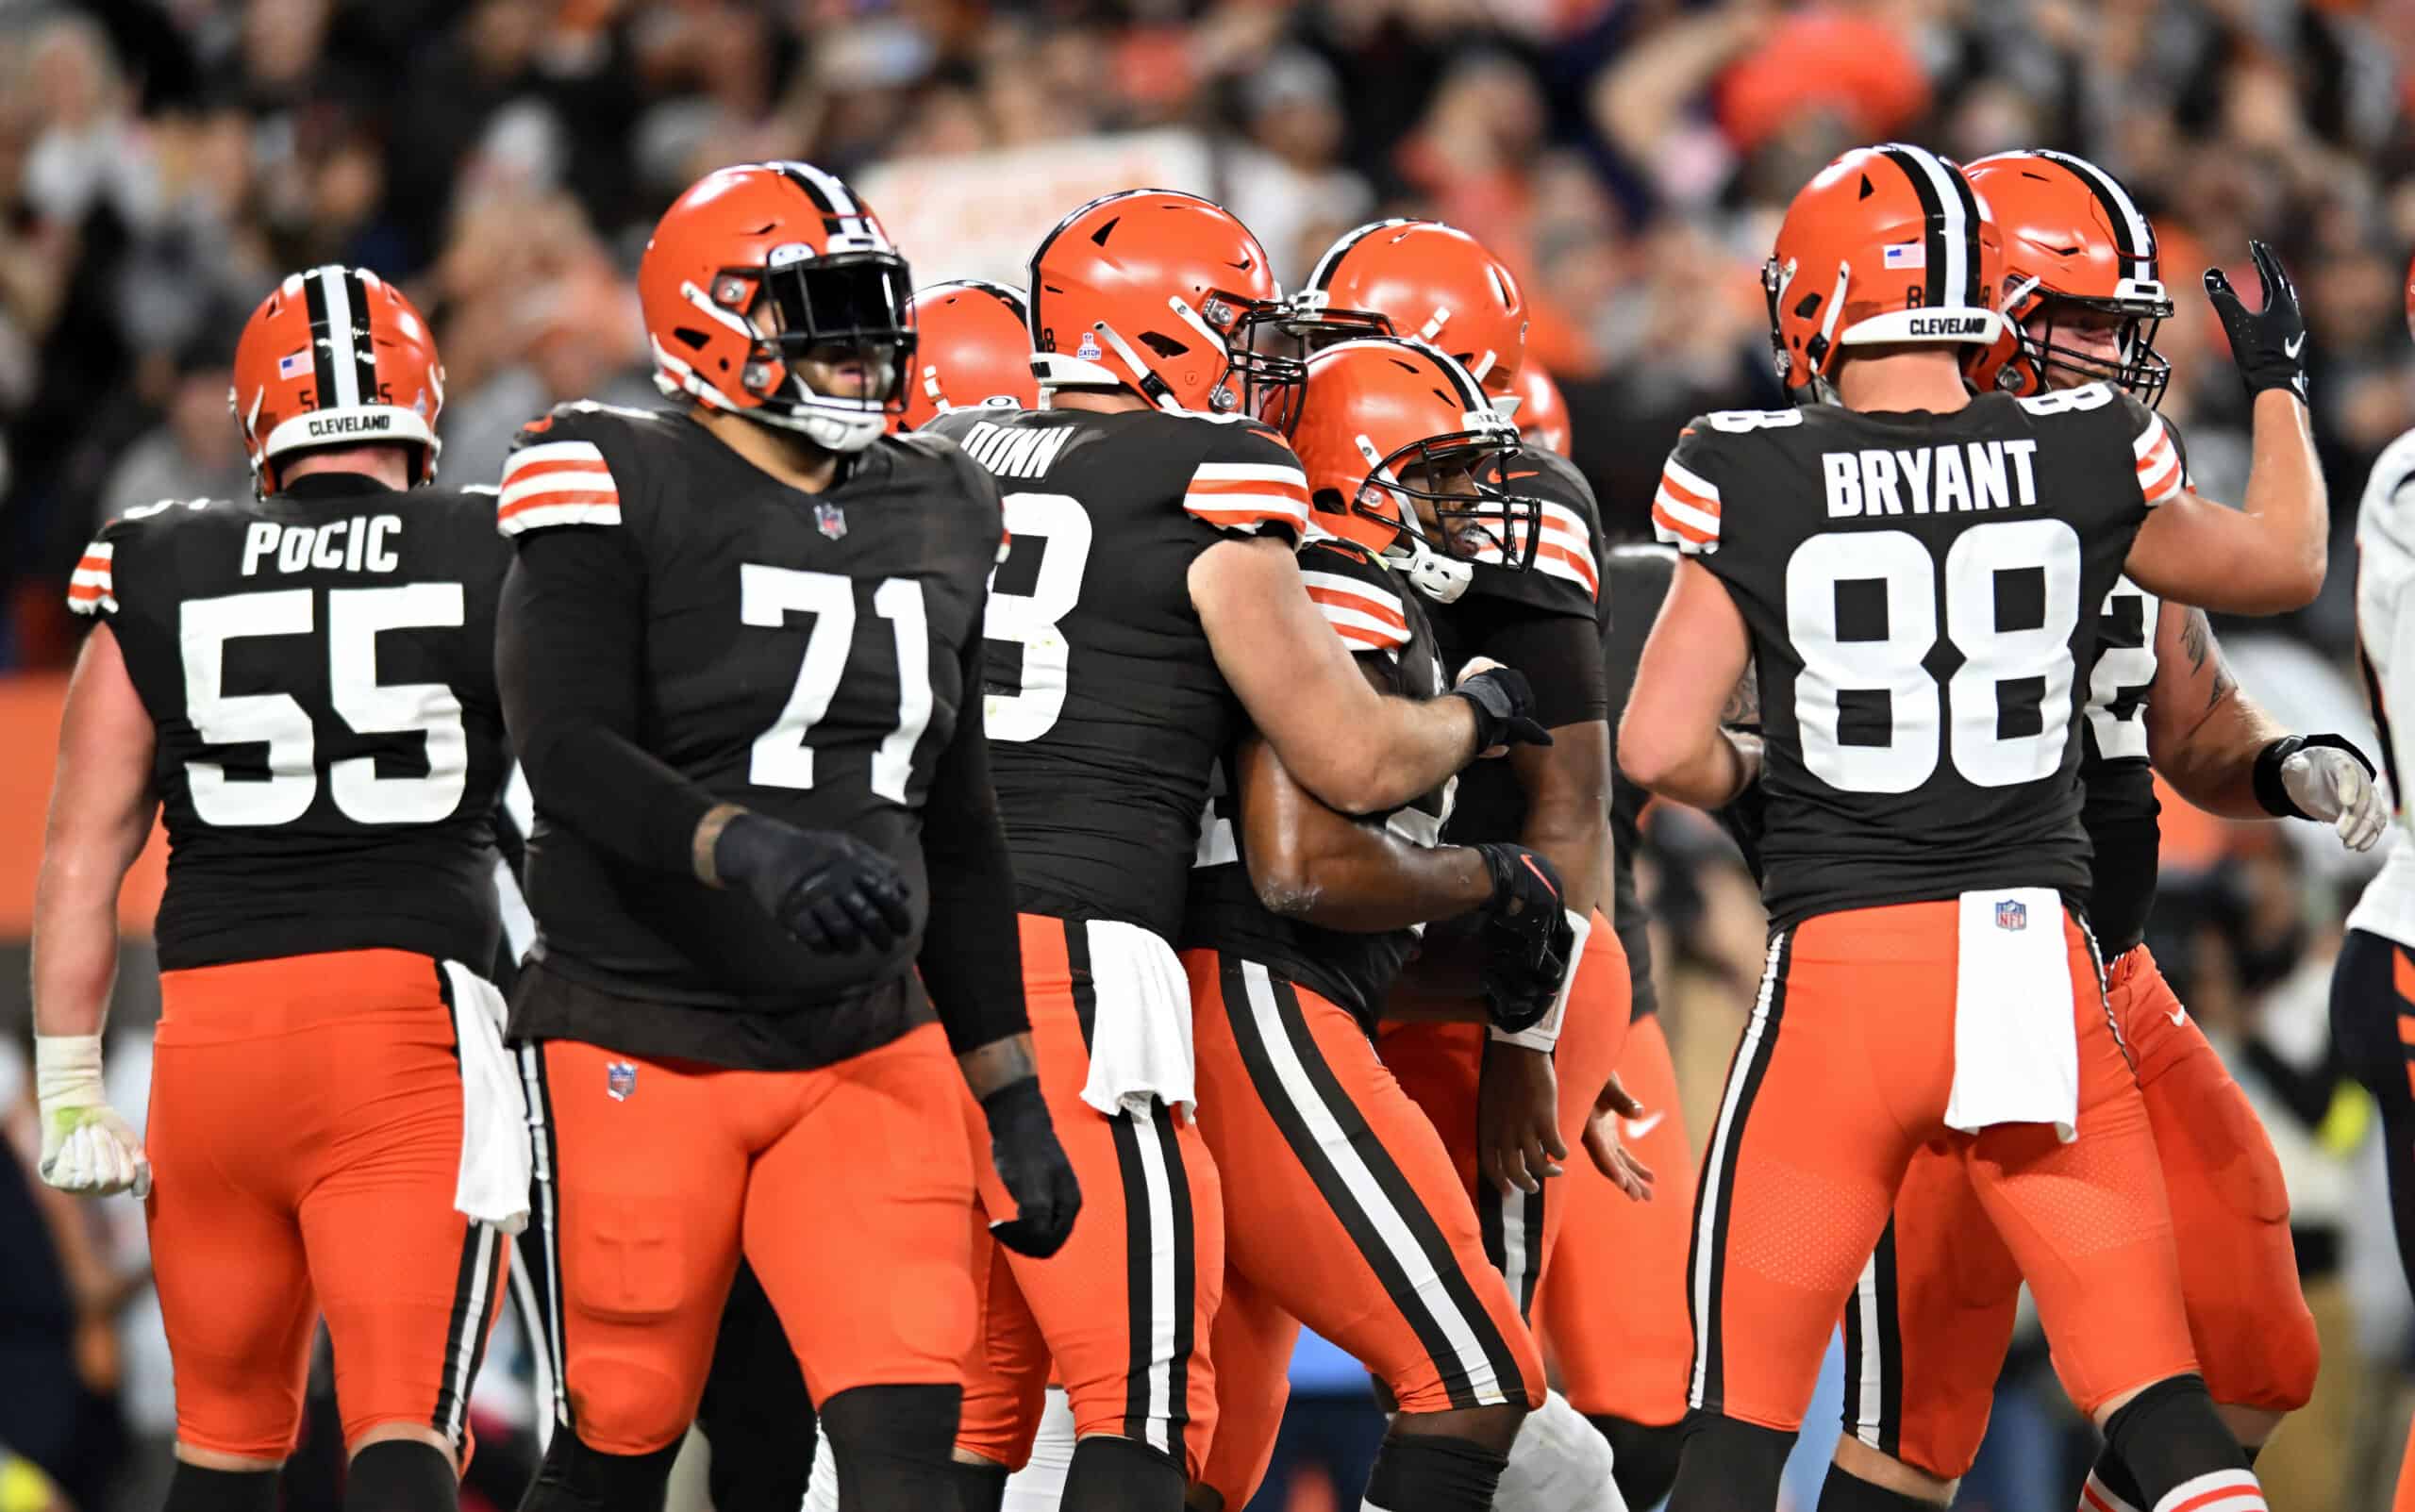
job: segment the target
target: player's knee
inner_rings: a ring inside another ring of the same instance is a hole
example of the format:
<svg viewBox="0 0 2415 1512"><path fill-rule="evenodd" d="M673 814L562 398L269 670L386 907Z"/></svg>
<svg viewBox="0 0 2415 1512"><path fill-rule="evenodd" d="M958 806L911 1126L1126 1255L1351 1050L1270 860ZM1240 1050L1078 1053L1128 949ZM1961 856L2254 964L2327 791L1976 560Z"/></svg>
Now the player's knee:
<svg viewBox="0 0 2415 1512"><path fill-rule="evenodd" d="M1697 1412L1684 1425L1678 1470L1672 1492L1673 1504L1683 1504L1693 1512L1766 1512L1777 1496L1785 1465L1795 1437L1793 1433L1712 1414Z"/></svg>
<svg viewBox="0 0 2415 1512"><path fill-rule="evenodd" d="M1391 1431L1399 1435L1434 1435L1456 1437L1477 1443L1495 1453L1507 1454L1529 1412L1523 1400L1481 1407L1433 1411L1402 1410L1393 1420Z"/></svg>
<svg viewBox="0 0 2415 1512"><path fill-rule="evenodd" d="M2257 1454L2278 1429L2286 1414L2277 1410L2216 1403L2218 1415L2252 1462Z"/></svg>
<svg viewBox="0 0 2415 1512"><path fill-rule="evenodd" d="M1086 1436L1077 1442L1066 1478L1062 1505L1071 1512L1177 1512L1183 1507L1187 1483L1186 1468L1171 1454L1142 1441L1116 1435Z"/></svg>
<svg viewBox="0 0 2415 1512"><path fill-rule="evenodd" d="M2138 1506L2161 1512L2163 1501L2176 1488L2209 1475L2237 1475L2252 1487L2247 1456L2222 1420L2200 1377L2193 1374L2169 1378L2145 1387L2104 1421L2106 1452L2127 1470L2140 1494Z"/></svg>
<svg viewBox="0 0 2415 1512"><path fill-rule="evenodd" d="M957 1494L958 1468L952 1457L961 1403L961 1389L956 1385L858 1386L838 1393L820 1407L822 1426L829 1441L838 1475L840 1505L867 1512L881 1512L938 1504Z"/></svg>
<svg viewBox="0 0 2415 1512"><path fill-rule="evenodd" d="M1950 1504L1951 1487L1942 1499L1915 1493L1902 1485L1883 1485L1833 1462L1825 1474L1816 1512L1930 1512Z"/></svg>
<svg viewBox="0 0 2415 1512"><path fill-rule="evenodd" d="M453 1454L415 1437L396 1437L363 1444L351 1457L344 1483L342 1512L452 1512L458 1497L456 1468Z"/></svg>
<svg viewBox="0 0 2415 1512"><path fill-rule="evenodd" d="M1613 1448L1613 1478L1629 1508L1643 1508L1657 1505L1667 1494L1674 1481L1683 1435L1682 1421L1662 1425L1648 1425L1606 1413L1589 1416L1589 1420Z"/></svg>
<svg viewBox="0 0 2415 1512"><path fill-rule="evenodd" d="M575 1421L589 1445L616 1455L636 1458L680 1444L692 1421L693 1388L646 1358L630 1353L605 1357L573 1356L567 1385Z"/></svg>
<svg viewBox="0 0 2415 1512"><path fill-rule="evenodd" d="M1840 1439L1833 1454L1829 1485L1857 1482L1900 1498L1904 1504L1915 1506L1946 1506L1952 1504L1959 1475L1945 1475L1884 1452L1849 1435ZM1874 1508L1896 1506L1898 1503L1880 1500L1857 1501L1850 1485L1840 1487L1838 1506L1849 1509L1868 1505Z"/></svg>
<svg viewBox="0 0 2415 1512"><path fill-rule="evenodd" d="M1412 1507L1432 1509L1436 1512L1484 1512L1491 1506L1509 1455L1457 1436L1407 1433L1397 1422L1384 1441L1371 1473L1364 1501L1367 1507L1387 1512Z"/></svg>
<svg viewBox="0 0 2415 1512"><path fill-rule="evenodd" d="M575 1432L563 1431L554 1434L536 1478L522 1502L518 1512L659 1512L674 1462L677 1458L679 1440L641 1454L617 1454L583 1444Z"/></svg>

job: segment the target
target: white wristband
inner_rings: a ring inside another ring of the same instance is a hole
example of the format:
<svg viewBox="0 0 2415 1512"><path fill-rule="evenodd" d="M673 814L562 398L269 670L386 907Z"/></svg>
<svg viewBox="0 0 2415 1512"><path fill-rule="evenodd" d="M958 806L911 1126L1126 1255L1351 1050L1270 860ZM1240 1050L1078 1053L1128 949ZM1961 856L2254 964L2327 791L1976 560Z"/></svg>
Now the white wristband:
<svg viewBox="0 0 2415 1512"><path fill-rule="evenodd" d="M1573 933L1568 968L1550 1009L1537 1023L1514 1034L1493 1026L1489 1032L1492 1040L1549 1054L1555 1049L1590 933L1591 916L1564 911Z"/></svg>
<svg viewBox="0 0 2415 1512"><path fill-rule="evenodd" d="M42 1036L35 1035L35 1072L37 1096L43 1108L93 1106L105 1103L102 1059L102 1038L98 1035Z"/></svg>

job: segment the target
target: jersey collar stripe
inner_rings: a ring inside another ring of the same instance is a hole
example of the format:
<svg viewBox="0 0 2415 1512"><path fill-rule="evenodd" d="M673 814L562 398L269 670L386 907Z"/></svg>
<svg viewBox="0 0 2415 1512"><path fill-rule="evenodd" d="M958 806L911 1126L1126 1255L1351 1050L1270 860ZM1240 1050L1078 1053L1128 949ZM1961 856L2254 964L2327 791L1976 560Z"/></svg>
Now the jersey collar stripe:
<svg viewBox="0 0 2415 1512"><path fill-rule="evenodd" d="M320 374L325 383L318 395L321 405L350 408L360 405L359 364L353 332L354 309L352 281L341 268L331 266L319 271L316 279L321 294L312 314L324 313L326 355L320 362Z"/></svg>
<svg viewBox="0 0 2415 1512"><path fill-rule="evenodd" d="M1894 144L1879 150L1906 174L1925 213L1926 262L1924 298L1931 307L1968 306L1968 244L1973 233L1962 196L1957 193L1953 174L1923 148Z"/></svg>
<svg viewBox="0 0 2415 1512"><path fill-rule="evenodd" d="M2122 256L2134 263L2133 277L2140 282L2154 280L2157 245L2154 228L2118 181L2089 161L2057 151L2040 150L2036 154L2069 170L2090 189L2106 210Z"/></svg>

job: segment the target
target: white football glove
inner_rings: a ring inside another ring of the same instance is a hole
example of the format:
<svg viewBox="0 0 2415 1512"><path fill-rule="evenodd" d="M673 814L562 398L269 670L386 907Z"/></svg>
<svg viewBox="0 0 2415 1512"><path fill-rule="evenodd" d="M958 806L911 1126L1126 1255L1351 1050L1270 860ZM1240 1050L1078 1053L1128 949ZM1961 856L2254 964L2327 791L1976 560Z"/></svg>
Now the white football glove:
<svg viewBox="0 0 2415 1512"><path fill-rule="evenodd" d="M149 1162L132 1127L108 1105L104 1094L100 1036L35 1036L36 1083L42 1136L38 1173L52 1187L82 1195L108 1195L130 1190L138 1199L148 1195L152 1181Z"/></svg>
<svg viewBox="0 0 2415 1512"><path fill-rule="evenodd" d="M2355 756L2333 747L2310 746L2290 755L2280 765L2280 779L2290 800L2305 814L2319 821L2331 822L2343 844L2360 853L2375 844L2390 818L2379 789Z"/></svg>

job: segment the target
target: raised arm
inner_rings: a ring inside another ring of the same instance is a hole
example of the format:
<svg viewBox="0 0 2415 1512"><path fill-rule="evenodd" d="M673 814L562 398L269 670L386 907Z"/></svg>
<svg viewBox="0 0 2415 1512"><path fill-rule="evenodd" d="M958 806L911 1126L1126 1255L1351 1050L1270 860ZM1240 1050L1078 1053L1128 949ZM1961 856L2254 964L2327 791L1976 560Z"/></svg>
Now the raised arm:
<svg viewBox="0 0 2415 1512"><path fill-rule="evenodd" d="M1435 787L1485 749L1507 739L1549 739L1527 717L1532 701L1523 677L1507 669L1490 672L1445 697L1423 703L1378 693L1364 680L1308 597L1289 541L1267 537L1219 541L1192 559L1188 586L1220 669L1261 733L1307 791L1344 813L1364 814L1391 809Z"/></svg>

